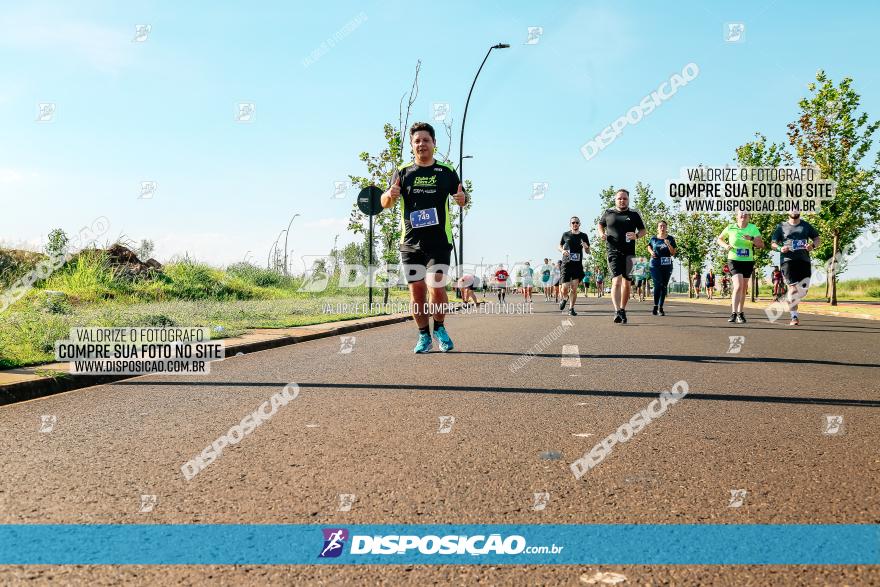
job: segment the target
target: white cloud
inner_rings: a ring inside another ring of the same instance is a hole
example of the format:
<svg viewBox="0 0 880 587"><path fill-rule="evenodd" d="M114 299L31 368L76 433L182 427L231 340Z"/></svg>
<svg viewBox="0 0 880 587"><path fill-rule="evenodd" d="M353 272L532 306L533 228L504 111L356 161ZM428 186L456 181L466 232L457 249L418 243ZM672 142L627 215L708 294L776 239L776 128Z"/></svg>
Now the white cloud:
<svg viewBox="0 0 880 587"><path fill-rule="evenodd" d="M23 171L11 168L0 168L0 184L7 184L20 183L24 180L26 175Z"/></svg>
<svg viewBox="0 0 880 587"><path fill-rule="evenodd" d="M73 56L85 61L102 72L115 73L126 64L134 32L134 25L127 29L123 27L110 27L58 14L58 4L3 14L0 20L0 45L22 52L40 52L55 53L60 57Z"/></svg>

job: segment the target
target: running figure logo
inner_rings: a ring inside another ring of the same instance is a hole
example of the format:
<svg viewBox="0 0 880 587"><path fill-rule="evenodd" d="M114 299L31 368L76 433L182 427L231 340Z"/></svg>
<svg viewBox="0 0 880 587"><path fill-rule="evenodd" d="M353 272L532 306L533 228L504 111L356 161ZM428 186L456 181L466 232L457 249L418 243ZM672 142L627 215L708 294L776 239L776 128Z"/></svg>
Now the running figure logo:
<svg viewBox="0 0 880 587"><path fill-rule="evenodd" d="M725 35L724 37L726 42L733 43L742 42L744 39L745 25L742 23L726 23L725 28Z"/></svg>
<svg viewBox="0 0 880 587"><path fill-rule="evenodd" d="M356 494L339 494L339 504L338 511L346 512L351 510L354 502L356 501Z"/></svg>
<svg viewBox="0 0 880 587"><path fill-rule="evenodd" d="M539 43L540 39L543 34L543 27L537 26L531 26L527 28L527 39L524 44L529 45L535 45Z"/></svg>
<svg viewBox="0 0 880 587"><path fill-rule="evenodd" d="M842 415L828 415L824 415L823 430L823 435L836 435L843 433L844 419Z"/></svg>
<svg viewBox="0 0 880 587"><path fill-rule="evenodd" d="M157 496L155 495L141 494L141 504L139 510L140 513L148 513L153 511L157 503Z"/></svg>
<svg viewBox="0 0 880 587"><path fill-rule="evenodd" d="M540 200L544 199L549 189L549 182L532 182L532 191L530 197L531 200Z"/></svg>
<svg viewBox="0 0 880 587"><path fill-rule="evenodd" d="M729 505L728 507L737 508L742 506L744 502L747 492L745 489L732 489L730 491L731 495Z"/></svg>
<svg viewBox="0 0 880 587"><path fill-rule="evenodd" d="M342 554L345 541L348 539L349 534L347 529L331 528L333 529L323 529L324 539L323 548L318 558L333 558L338 557Z"/></svg>
<svg viewBox="0 0 880 587"><path fill-rule="evenodd" d="M41 415L41 422L39 431L42 433L48 433L52 432L57 421L57 417L54 415Z"/></svg>
<svg viewBox="0 0 880 587"><path fill-rule="evenodd" d="M154 181L142 181L141 184L141 190L138 199L152 199L157 189L157 183Z"/></svg>
<svg viewBox="0 0 880 587"><path fill-rule="evenodd" d="M131 42L137 42L139 43L144 42L147 40L152 28L150 24L139 24L135 26L135 35Z"/></svg>
<svg viewBox="0 0 880 587"><path fill-rule="evenodd" d="M549 502L550 498L549 492L534 492L534 503L531 509L534 511L540 511L544 510Z"/></svg>
<svg viewBox="0 0 880 587"><path fill-rule="evenodd" d="M255 103L249 102L242 102L237 104L237 110L235 116L235 121L241 123L250 123L255 121Z"/></svg>
<svg viewBox="0 0 880 587"><path fill-rule="evenodd" d="M439 418L440 426L437 433L447 433L451 432L455 420L455 416L440 416Z"/></svg>
<svg viewBox="0 0 880 587"><path fill-rule="evenodd" d="M52 122L54 121L56 107L55 103L39 103L37 108L38 112L36 121L41 123Z"/></svg>
<svg viewBox="0 0 880 587"><path fill-rule="evenodd" d="M736 336L729 336L729 347L726 353L733 354L738 354L741 350L743 346L745 341L745 337L741 335Z"/></svg>
<svg viewBox="0 0 880 587"><path fill-rule="evenodd" d="M334 193L331 199L340 199L345 198L346 194L350 187L350 183L346 181L334 181Z"/></svg>
<svg viewBox="0 0 880 587"><path fill-rule="evenodd" d="M355 344L356 340L356 336L340 336L340 347L339 354L349 354L353 351Z"/></svg>
<svg viewBox="0 0 880 587"><path fill-rule="evenodd" d="M431 106L431 117L433 121L442 123L449 122L451 123L451 107L449 102L434 102Z"/></svg>

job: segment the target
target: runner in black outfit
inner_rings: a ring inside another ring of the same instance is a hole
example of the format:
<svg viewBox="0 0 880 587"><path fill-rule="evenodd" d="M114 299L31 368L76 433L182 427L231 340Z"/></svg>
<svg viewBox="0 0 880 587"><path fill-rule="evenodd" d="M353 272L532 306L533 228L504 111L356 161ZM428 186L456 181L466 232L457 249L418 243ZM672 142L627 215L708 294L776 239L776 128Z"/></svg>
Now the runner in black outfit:
<svg viewBox="0 0 880 587"><path fill-rule="evenodd" d="M583 255L590 250L588 236L580 231L580 219L575 216L570 219L570 230L563 233L559 245L559 249L563 254L564 266L563 264L561 281L563 298L559 307L563 311L570 300L571 305L569 314L573 316L577 315L574 307L577 298L578 284L584 276Z"/></svg>
<svg viewBox="0 0 880 587"><path fill-rule="evenodd" d="M457 174L451 166L434 160L435 132L430 124L419 122L412 125L409 132L414 161L404 165L394 172L389 189L381 197L382 208L392 208L402 195L401 222L403 229L399 248L410 290L413 316L420 333L414 352L423 353L430 351L432 344L428 319L433 313L434 335L438 340L441 352L452 350L453 344L444 326L443 305L448 303L444 274L448 273L452 244L452 233L449 203L451 196L460 207L466 204L467 196ZM426 298L429 287L432 309L427 309Z"/></svg>
<svg viewBox="0 0 880 587"><path fill-rule="evenodd" d="M788 221L780 223L773 232L771 246L775 250L780 250L781 267L788 290L789 311L791 316L790 326L799 326L798 305L799 300L806 297L810 282L812 271L810 256L810 252L820 245L819 232L809 223L800 219L800 211L790 211L788 217Z"/></svg>
<svg viewBox="0 0 880 587"><path fill-rule="evenodd" d="M630 296L631 286L630 277L636 241L646 234L644 223L638 212L628 209L629 193L626 189L619 189L615 196L616 207L606 210L600 218L597 229L600 237L607 242L607 252L608 268L612 278L612 301L615 311L614 323L627 323L627 318L625 309Z"/></svg>

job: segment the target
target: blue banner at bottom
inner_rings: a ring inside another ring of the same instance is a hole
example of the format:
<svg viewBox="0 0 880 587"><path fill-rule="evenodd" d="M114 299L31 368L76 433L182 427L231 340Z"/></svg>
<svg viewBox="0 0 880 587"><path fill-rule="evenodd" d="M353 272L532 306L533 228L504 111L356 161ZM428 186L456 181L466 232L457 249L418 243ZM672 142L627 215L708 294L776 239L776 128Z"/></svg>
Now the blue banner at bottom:
<svg viewBox="0 0 880 587"><path fill-rule="evenodd" d="M22 525L0 525L0 564L144 564L148 565L257 564L521 564L762 565L880 565L880 525L340 525Z"/></svg>

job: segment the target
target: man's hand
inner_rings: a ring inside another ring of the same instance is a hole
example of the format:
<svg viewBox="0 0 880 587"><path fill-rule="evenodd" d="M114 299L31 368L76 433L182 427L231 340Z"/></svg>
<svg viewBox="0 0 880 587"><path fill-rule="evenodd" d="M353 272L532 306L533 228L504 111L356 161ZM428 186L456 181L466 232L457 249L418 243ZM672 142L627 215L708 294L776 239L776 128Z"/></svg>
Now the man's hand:
<svg viewBox="0 0 880 587"><path fill-rule="evenodd" d="M400 196L401 192L400 178L399 175L395 182L389 188L384 194L389 201L389 205L386 207L393 207Z"/></svg>
<svg viewBox="0 0 880 587"><path fill-rule="evenodd" d="M460 207L464 207L467 202L467 194L464 192L462 184L459 184L458 190L453 196L456 202Z"/></svg>
<svg viewBox="0 0 880 587"><path fill-rule="evenodd" d="M658 258L658 256L654 250L652 249L650 249L650 253L652 258Z"/></svg>
<svg viewBox="0 0 880 587"><path fill-rule="evenodd" d="M782 253L787 253L791 251L791 247L789 245L785 245L780 249Z"/></svg>
<svg viewBox="0 0 880 587"><path fill-rule="evenodd" d="M637 233L633 232L626 232L625 234L625 238L630 241L635 240L636 240L637 236Z"/></svg>
<svg viewBox="0 0 880 587"><path fill-rule="evenodd" d="M805 247L805 249L809 252L813 250L815 248L812 242L808 242Z"/></svg>
<svg viewBox="0 0 880 587"><path fill-rule="evenodd" d="M606 233L602 232L599 235L599 237L602 239L600 240L606 241L607 240L607 236Z"/></svg>

